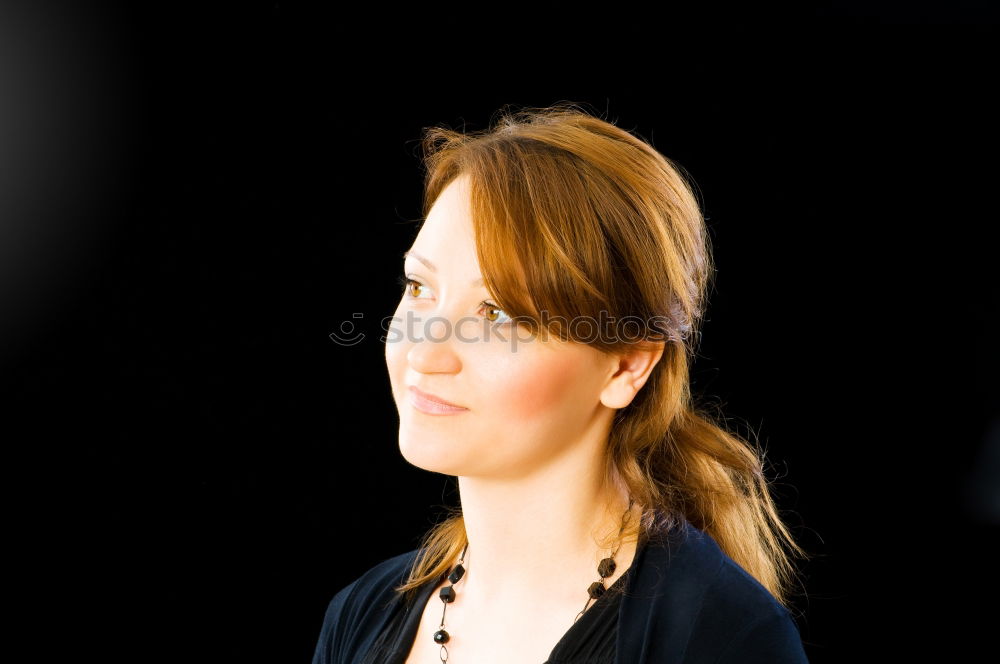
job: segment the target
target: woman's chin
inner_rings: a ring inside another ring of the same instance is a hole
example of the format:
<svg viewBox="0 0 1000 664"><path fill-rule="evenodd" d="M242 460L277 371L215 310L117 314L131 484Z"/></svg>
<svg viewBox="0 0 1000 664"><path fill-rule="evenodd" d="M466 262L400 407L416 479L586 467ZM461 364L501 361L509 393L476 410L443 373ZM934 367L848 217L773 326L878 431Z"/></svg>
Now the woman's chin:
<svg viewBox="0 0 1000 664"><path fill-rule="evenodd" d="M407 462L416 467L432 472L453 475L458 475L460 450L456 450L455 445L447 445L445 440L441 437L433 438L428 436L406 435L401 432L399 439L399 449L402 456Z"/></svg>

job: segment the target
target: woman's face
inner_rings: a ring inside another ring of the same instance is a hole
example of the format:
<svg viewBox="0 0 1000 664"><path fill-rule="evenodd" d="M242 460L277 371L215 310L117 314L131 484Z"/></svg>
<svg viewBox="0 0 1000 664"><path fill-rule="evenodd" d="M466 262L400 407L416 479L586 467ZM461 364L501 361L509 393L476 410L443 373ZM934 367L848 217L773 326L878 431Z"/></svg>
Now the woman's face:
<svg viewBox="0 0 1000 664"><path fill-rule="evenodd" d="M519 477L546 463L584 437L586 432L613 413L600 402L600 393L614 369L610 359L587 345L566 343L551 335L545 341L529 337L527 330L507 324L507 312L491 306L497 302L480 282L481 275L475 250L467 176L461 176L444 189L430 211L405 259L403 273L418 283L405 286L386 342L386 360L393 394L400 416L399 443L402 456L411 464L429 471L458 476ZM429 414L417 408L411 400L410 385L466 409L454 415Z"/></svg>

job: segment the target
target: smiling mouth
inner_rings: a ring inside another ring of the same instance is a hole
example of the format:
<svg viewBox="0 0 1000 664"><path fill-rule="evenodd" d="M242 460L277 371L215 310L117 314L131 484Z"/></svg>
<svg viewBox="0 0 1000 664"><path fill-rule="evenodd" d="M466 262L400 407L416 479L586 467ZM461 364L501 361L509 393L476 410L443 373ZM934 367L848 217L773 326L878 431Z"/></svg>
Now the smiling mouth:
<svg viewBox="0 0 1000 664"><path fill-rule="evenodd" d="M427 414L438 415L449 415L468 412L467 408L447 403L436 399L429 395L420 391L415 386L410 386L409 391L409 399L412 405L419 411Z"/></svg>

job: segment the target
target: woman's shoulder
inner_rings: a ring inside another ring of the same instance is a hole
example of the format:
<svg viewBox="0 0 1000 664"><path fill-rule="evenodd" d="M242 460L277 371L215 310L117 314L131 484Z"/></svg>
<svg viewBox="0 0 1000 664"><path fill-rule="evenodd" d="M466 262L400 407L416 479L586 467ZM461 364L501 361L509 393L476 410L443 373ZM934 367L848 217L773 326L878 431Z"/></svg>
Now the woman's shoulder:
<svg viewBox="0 0 1000 664"><path fill-rule="evenodd" d="M782 612L787 610L760 582L724 552L712 536L685 519L681 519L677 526L666 534L649 538L644 566L655 571L657 578L661 575L670 579L670 585L676 593L679 589L702 595L702 602L709 604L715 609L727 608L731 611L747 611L757 615L763 610Z"/></svg>
<svg viewBox="0 0 1000 664"><path fill-rule="evenodd" d="M352 582L358 585L360 589L376 592L384 592L401 583L405 578L419 550L415 549L389 558L378 563L366 570Z"/></svg>
<svg viewBox="0 0 1000 664"><path fill-rule="evenodd" d="M778 662L806 662L797 626L788 610L756 579L725 553L708 533L682 518L675 527L665 533L648 538L637 567L637 575L628 588L628 606L623 607L623 619L626 624L634 623L643 630L655 625L657 633L670 634L669 642L685 644L683 650L669 654L674 658L686 655L694 662L717 657L723 662L730 652L747 658L756 650ZM633 637L642 639L638 631Z"/></svg>
<svg viewBox="0 0 1000 664"><path fill-rule="evenodd" d="M359 608L366 606L384 609L387 600L393 600L397 595L394 589L404 581L419 549L415 549L397 555L382 561L370 567L336 593L330 603L332 605L339 603L352 608Z"/></svg>
<svg viewBox="0 0 1000 664"><path fill-rule="evenodd" d="M394 588L404 581L419 549L414 549L382 561L370 567L336 592L328 603L313 660L315 664L341 661L339 654L347 650L352 651L378 634L390 614L386 610L399 597Z"/></svg>

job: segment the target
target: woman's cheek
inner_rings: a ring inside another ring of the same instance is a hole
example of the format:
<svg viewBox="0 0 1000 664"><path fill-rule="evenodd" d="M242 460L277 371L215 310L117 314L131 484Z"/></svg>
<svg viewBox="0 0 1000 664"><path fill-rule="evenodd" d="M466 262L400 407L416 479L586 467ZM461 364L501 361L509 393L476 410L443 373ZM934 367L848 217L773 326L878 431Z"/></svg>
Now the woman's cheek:
<svg viewBox="0 0 1000 664"><path fill-rule="evenodd" d="M534 361L516 361L505 367L497 367L493 376L504 376L508 378L488 392L498 395L497 410L502 411L508 416L526 419L555 416L556 412L566 401L570 390L579 373L577 368L570 358L547 355Z"/></svg>

